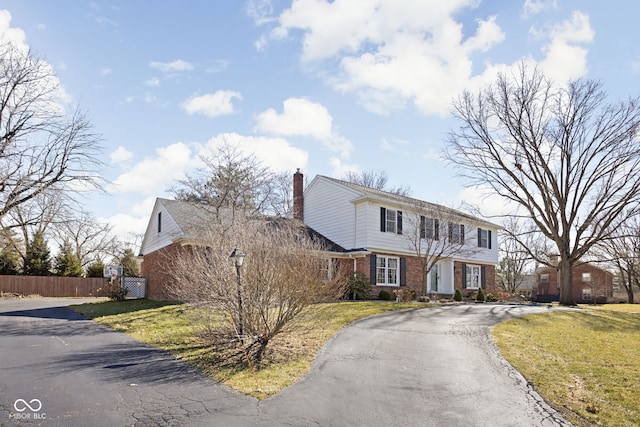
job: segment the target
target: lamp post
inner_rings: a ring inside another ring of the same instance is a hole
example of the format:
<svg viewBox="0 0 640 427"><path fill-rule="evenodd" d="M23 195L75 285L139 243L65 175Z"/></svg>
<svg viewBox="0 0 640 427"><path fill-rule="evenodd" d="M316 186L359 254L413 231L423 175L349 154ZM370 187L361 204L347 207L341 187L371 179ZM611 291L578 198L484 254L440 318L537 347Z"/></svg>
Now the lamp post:
<svg viewBox="0 0 640 427"><path fill-rule="evenodd" d="M243 319L243 308L242 293L241 272L241 268L243 264L245 255L240 248L235 248L232 252L230 256L233 260L236 268L237 280L237 295L239 315L238 314L239 326L238 328L240 339L243 339L244 334Z"/></svg>

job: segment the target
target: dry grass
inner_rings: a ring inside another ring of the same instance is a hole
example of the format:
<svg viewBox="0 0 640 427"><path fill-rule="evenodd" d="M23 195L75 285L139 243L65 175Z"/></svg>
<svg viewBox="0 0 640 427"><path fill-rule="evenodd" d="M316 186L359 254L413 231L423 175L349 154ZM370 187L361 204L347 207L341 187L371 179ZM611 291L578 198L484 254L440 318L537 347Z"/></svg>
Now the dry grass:
<svg viewBox="0 0 640 427"><path fill-rule="evenodd" d="M562 412L576 425L631 426L640 425L640 319L638 306L610 305L593 308L554 312L514 319L496 326L493 330L493 335L504 357L533 384L537 391L549 402Z"/></svg>
<svg viewBox="0 0 640 427"><path fill-rule="evenodd" d="M213 378L243 393L259 398L269 397L297 381L309 371L313 360L321 347L340 329L355 320L388 311L426 306L421 303L366 302L343 302L332 304L322 304L309 307L270 342L260 363L248 364L243 349L234 343L213 345L208 334L218 326L226 326L217 318L205 319L202 312L192 310L185 305L139 300L122 302L105 302L72 306L71 308L94 320L126 333L143 342L166 351L194 366Z"/></svg>

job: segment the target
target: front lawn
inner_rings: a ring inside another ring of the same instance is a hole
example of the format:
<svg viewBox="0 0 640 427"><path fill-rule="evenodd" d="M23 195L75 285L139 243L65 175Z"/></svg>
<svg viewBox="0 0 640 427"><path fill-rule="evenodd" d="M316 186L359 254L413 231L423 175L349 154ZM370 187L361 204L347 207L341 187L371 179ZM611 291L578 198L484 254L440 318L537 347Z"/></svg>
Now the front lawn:
<svg viewBox="0 0 640 427"><path fill-rule="evenodd" d="M559 311L513 319L495 326L493 330L493 336L503 356L532 383L536 390L575 425L630 426L640 426L640 305L611 305L597 307L587 306L566 311Z"/></svg>
<svg viewBox="0 0 640 427"><path fill-rule="evenodd" d="M265 355L259 366L247 365L242 358L236 357L241 350L235 347L230 355L229 350L209 345L204 338L204 328L200 318L187 305L143 300L131 300L122 302L104 302L71 306L72 309L96 321L128 334L145 343L164 350L194 366L213 378L243 393L260 398L271 396L295 382L308 372L318 350L340 329L355 320L388 311L426 306L422 303L367 302L345 302L318 305L307 308L300 317L285 327L284 331L270 342Z"/></svg>

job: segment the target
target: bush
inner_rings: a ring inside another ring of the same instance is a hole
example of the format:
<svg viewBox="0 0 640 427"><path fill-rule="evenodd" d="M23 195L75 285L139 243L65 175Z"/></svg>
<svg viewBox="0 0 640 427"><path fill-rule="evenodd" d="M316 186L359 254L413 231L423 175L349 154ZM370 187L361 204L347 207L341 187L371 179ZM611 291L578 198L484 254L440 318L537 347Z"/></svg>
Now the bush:
<svg viewBox="0 0 640 427"><path fill-rule="evenodd" d="M476 297L476 301L479 302L485 302L486 298L485 294L482 288L479 288Z"/></svg>
<svg viewBox="0 0 640 427"><path fill-rule="evenodd" d="M357 272L352 276L350 276L348 280L347 287L344 297L346 299L362 300L366 300L371 298L371 287L368 280L366 275L361 272Z"/></svg>
<svg viewBox="0 0 640 427"><path fill-rule="evenodd" d="M454 294L454 300L459 302L462 301L463 297L462 292L459 288L456 288Z"/></svg>
<svg viewBox="0 0 640 427"><path fill-rule="evenodd" d="M416 297L416 293L414 289L409 288L406 288L402 289L394 290L393 292L396 296L398 301L401 302L409 302L415 299Z"/></svg>
<svg viewBox="0 0 640 427"><path fill-rule="evenodd" d="M492 293L488 293L486 297L486 301L489 302L496 302L498 301L498 297L496 294Z"/></svg>
<svg viewBox="0 0 640 427"><path fill-rule="evenodd" d="M378 295L378 297L380 300L389 301L393 298L392 297L391 293L385 290L381 290Z"/></svg>
<svg viewBox="0 0 640 427"><path fill-rule="evenodd" d="M128 290L120 285L119 281L113 281L115 282L110 282L105 286L104 291L105 295L110 299L116 301L125 301Z"/></svg>

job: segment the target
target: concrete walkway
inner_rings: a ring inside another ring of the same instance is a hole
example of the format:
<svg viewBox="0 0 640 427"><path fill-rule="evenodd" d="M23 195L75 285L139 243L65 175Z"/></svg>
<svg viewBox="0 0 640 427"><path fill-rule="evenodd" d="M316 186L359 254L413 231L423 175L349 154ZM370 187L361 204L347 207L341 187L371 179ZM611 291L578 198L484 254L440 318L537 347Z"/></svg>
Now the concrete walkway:
<svg viewBox="0 0 640 427"><path fill-rule="evenodd" d="M309 375L272 398L260 402L219 384L165 353L144 345L123 334L82 318L64 306L82 301L65 299L0 300L0 425L103 426L155 425L294 426L543 426L570 425L535 393L521 376L501 358L489 335L491 325L510 317L549 310L545 307L482 305L442 307L390 313L359 321L343 330L322 349Z"/></svg>

